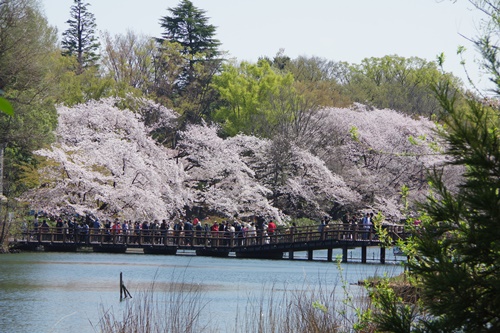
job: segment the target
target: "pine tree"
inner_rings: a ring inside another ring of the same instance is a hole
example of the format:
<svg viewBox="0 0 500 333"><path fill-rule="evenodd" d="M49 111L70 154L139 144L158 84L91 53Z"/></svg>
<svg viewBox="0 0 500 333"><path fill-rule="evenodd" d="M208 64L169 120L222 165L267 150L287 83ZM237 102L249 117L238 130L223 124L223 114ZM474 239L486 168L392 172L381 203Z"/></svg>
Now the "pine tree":
<svg viewBox="0 0 500 333"><path fill-rule="evenodd" d="M74 4L71 8L70 14L71 18L65 22L69 24L69 28L63 33L62 48L64 48L63 55L76 57L78 64L77 73L82 73L84 69L95 65L99 58L98 51L100 45L95 34L96 25L94 15L86 8L91 4L85 3L81 0L74 0Z"/></svg>

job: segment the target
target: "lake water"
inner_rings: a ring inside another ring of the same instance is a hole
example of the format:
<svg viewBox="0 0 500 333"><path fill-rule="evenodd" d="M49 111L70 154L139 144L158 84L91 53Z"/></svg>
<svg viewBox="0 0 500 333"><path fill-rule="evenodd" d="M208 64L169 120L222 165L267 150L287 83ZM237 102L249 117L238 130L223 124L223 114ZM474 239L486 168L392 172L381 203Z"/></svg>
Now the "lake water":
<svg viewBox="0 0 500 333"><path fill-rule="evenodd" d="M257 260L249 259L198 257L189 252L181 252L174 256L135 254L69 253L54 253L40 252L0 255L0 332L99 332L99 319L104 309L122 310L126 303L120 301L119 286L119 276L122 271L125 284L132 295L138 297L151 283L167 285L181 281L202 286L204 298L207 302L206 315L211 317L216 313L223 320L234 321L237 309L244 308L249 296L266 297L266 292L282 288L296 290L319 283L331 288L338 286L339 298L343 297L341 284L353 284L362 279L376 275L394 276L402 273L402 266L397 264L355 263L339 264L326 261L326 251L315 251L313 261L306 261L306 253L295 253L295 260ZM368 248L368 259L378 258L378 248ZM360 258L359 250L350 250L349 257ZM388 261L395 258L389 250ZM341 251L334 251L334 257L341 255ZM354 289L363 289L358 286L348 286ZM227 323L221 327L231 326Z"/></svg>

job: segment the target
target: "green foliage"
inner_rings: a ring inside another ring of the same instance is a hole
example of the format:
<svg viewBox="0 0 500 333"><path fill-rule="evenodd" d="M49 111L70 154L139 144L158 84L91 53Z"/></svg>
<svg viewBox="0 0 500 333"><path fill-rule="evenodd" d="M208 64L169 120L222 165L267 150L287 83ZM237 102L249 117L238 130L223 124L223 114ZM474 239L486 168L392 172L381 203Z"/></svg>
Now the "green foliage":
<svg viewBox="0 0 500 333"><path fill-rule="evenodd" d="M357 142L360 142L360 137L359 132L357 127L353 126L352 126L349 131L349 135L350 134L352 139Z"/></svg>
<svg viewBox="0 0 500 333"><path fill-rule="evenodd" d="M290 225L292 225L293 222L297 227L312 226L317 226L318 224L318 222L314 220L307 218L295 218L290 221Z"/></svg>
<svg viewBox="0 0 500 333"><path fill-rule="evenodd" d="M58 85L60 89L57 92L55 96L57 102L68 106L72 106L80 103L84 103L90 100L98 100L102 98L113 96L124 96L128 92L132 91L132 88L126 85L121 86L120 83L114 82L110 76L101 76L96 67L89 68L80 74L77 74L71 70L72 65L61 72L58 78ZM70 62L74 63L74 59L69 58Z"/></svg>
<svg viewBox="0 0 500 333"><path fill-rule="evenodd" d="M312 304L312 306L313 308L318 310L326 314L327 312L328 314L328 309L324 304L319 301L314 301Z"/></svg>
<svg viewBox="0 0 500 333"><path fill-rule="evenodd" d="M389 279L384 278L376 283L374 287L369 288L369 294L372 302L373 308L371 315L369 319L376 325L376 332L385 332L404 333L417 331L421 325L420 321L421 315L419 308L414 299L407 301L400 295L395 292L394 287L389 284Z"/></svg>
<svg viewBox="0 0 500 333"><path fill-rule="evenodd" d="M403 185L401 188L401 193L400 191L401 196L402 204L403 202L404 212L402 212L406 215L408 213L409 203L408 198L410 190L408 186L407 185Z"/></svg>
<svg viewBox="0 0 500 333"><path fill-rule="evenodd" d="M187 0L182 0L178 6L173 8L169 8L170 16L165 16L160 19L160 24L164 31L161 38L155 38L162 49L165 43L174 43L180 46L179 50L182 62L182 72L176 77L175 84L179 94L185 88L192 84L196 80L195 65L206 60L214 59L220 55L218 48L221 42L214 38L216 27L208 23L208 19L205 15L205 11L195 7L191 1Z"/></svg>
<svg viewBox="0 0 500 333"><path fill-rule="evenodd" d="M10 0L3 1L0 5L0 89L5 92L4 98L9 99L13 104L14 100L9 95L11 90L23 91L37 88L30 92L38 97L46 87L45 76L50 65L48 61L55 48L57 37L55 29L49 26L46 20L39 11L35 0Z"/></svg>
<svg viewBox="0 0 500 333"><path fill-rule="evenodd" d="M3 2L0 6L0 68L1 77L0 87L4 92L3 98L9 101L11 105L16 111L11 117L0 113L0 143L5 147L4 166L4 194L9 197L16 196L30 186L22 181L25 166L33 166L37 164L32 156L32 151L42 147L53 139L52 133L57 123L56 111L51 99L53 81L50 72L56 50L56 31L48 25L46 20L40 12L35 1L27 0L12 0Z"/></svg>
<svg viewBox="0 0 500 333"><path fill-rule="evenodd" d="M374 229L379 239L383 246L388 247L392 246L393 241L391 236L388 231L387 228L384 227L383 223L385 220L385 218L381 212L379 212L374 216L372 221Z"/></svg>
<svg viewBox="0 0 500 333"><path fill-rule="evenodd" d="M411 135L408 137L408 141L413 145L418 145L418 143L416 139L412 136Z"/></svg>
<svg viewBox="0 0 500 333"><path fill-rule="evenodd" d="M0 111L10 116L12 116L14 113L12 106L9 101L1 97L0 98Z"/></svg>

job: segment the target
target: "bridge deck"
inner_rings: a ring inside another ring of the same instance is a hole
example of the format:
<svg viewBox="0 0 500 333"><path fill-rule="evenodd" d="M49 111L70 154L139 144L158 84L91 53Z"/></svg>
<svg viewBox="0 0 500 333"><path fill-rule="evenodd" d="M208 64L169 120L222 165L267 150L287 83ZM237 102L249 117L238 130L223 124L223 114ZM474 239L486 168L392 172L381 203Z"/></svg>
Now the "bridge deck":
<svg viewBox="0 0 500 333"><path fill-rule="evenodd" d="M41 246L47 251L75 251L85 248L90 248L97 252L124 252L129 248L142 248L145 253L168 254L176 254L177 250L187 249L196 251L196 255L215 256L226 256L233 251L237 257L252 258L283 258L283 253L288 252L293 259L293 252L306 251L311 252L315 250L329 250L329 257L332 249L339 248L344 249L343 261L347 260L347 248L360 247L366 251L366 246L379 246L386 256L384 247L388 243L393 244L399 239L407 237L402 226L389 226L384 229L387 235L387 241L382 243L374 229L367 229L357 226L346 226L342 224L333 224L321 232L315 227L278 228L272 235L262 231L256 231L255 234L205 231L142 230L138 231L132 230L127 233L114 233L108 229L91 229L87 232L78 229L70 230L66 228L50 228L34 230L23 233L23 239L15 241L18 247L26 249L34 249Z"/></svg>

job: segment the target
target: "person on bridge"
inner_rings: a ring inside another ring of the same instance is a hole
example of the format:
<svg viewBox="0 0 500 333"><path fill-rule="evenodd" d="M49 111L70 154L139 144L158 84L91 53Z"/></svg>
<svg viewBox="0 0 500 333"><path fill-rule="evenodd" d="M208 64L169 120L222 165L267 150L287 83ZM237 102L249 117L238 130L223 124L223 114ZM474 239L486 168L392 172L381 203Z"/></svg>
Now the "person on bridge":
<svg viewBox="0 0 500 333"><path fill-rule="evenodd" d="M270 220L267 227L267 232L270 237L270 241L272 242L276 242L276 231L277 227L273 220Z"/></svg>
<svg viewBox="0 0 500 333"><path fill-rule="evenodd" d="M319 226L318 227L318 231L320 234L320 240L322 240L324 239L324 235L326 223L326 217L322 219Z"/></svg>
<svg viewBox="0 0 500 333"><path fill-rule="evenodd" d="M362 222L363 228L364 230L362 239L364 240L368 240L369 236L370 229L371 223L371 218L369 213L365 213L367 214L363 217Z"/></svg>
<svg viewBox="0 0 500 333"><path fill-rule="evenodd" d="M186 219L184 223L184 228L183 226L184 231L185 241L185 245L190 246L194 243L192 243L193 229L193 225L190 221Z"/></svg>

